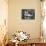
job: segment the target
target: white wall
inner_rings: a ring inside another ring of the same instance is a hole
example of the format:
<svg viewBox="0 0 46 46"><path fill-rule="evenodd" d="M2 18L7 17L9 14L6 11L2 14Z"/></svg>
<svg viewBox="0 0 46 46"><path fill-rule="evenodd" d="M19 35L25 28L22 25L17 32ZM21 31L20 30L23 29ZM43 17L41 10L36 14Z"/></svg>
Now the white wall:
<svg viewBox="0 0 46 46"><path fill-rule="evenodd" d="M41 13L40 8L40 0L9 0L9 12L8 21L9 22L8 25L9 32L8 30L9 36L13 34L14 32L17 33L15 32L19 30L22 31L26 31L26 32L31 34L31 38L39 38L40 36L40 25L41 15L40 11ZM35 19L33 20L22 20L21 17L21 9L35 9Z"/></svg>

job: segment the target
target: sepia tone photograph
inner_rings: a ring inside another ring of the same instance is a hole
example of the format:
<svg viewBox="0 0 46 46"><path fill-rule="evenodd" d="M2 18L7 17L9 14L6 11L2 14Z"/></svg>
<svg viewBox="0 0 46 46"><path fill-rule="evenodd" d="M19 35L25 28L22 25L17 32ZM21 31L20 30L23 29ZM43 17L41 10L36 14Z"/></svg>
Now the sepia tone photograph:
<svg viewBox="0 0 46 46"><path fill-rule="evenodd" d="M46 46L46 0L0 0L0 46Z"/></svg>

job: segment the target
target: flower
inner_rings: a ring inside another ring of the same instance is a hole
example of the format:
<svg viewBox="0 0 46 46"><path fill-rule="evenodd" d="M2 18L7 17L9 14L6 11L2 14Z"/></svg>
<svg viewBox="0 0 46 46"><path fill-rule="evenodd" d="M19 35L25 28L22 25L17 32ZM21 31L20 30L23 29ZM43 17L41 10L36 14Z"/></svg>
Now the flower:
<svg viewBox="0 0 46 46"><path fill-rule="evenodd" d="M30 34L26 34L28 33L22 31L18 31L17 34L15 34L13 35L15 40L22 41L28 40L30 38Z"/></svg>
<svg viewBox="0 0 46 46"><path fill-rule="evenodd" d="M22 31L18 33L17 36L20 41L22 41L26 39L27 41L29 39L29 35L25 32Z"/></svg>

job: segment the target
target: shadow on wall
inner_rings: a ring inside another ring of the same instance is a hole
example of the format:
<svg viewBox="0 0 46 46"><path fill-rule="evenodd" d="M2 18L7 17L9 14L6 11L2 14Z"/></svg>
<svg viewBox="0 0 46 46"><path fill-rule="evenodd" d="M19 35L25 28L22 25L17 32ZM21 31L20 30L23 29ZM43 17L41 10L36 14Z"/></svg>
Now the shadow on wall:
<svg viewBox="0 0 46 46"><path fill-rule="evenodd" d="M1 42L0 41L0 46L2 46Z"/></svg>

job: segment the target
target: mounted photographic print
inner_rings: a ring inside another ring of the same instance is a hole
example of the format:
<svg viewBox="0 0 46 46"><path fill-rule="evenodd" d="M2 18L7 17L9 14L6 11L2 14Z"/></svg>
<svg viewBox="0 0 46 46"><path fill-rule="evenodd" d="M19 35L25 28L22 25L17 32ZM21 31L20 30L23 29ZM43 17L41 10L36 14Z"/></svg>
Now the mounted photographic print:
<svg viewBox="0 0 46 46"><path fill-rule="evenodd" d="M33 9L22 9L22 19L35 19L35 10Z"/></svg>

